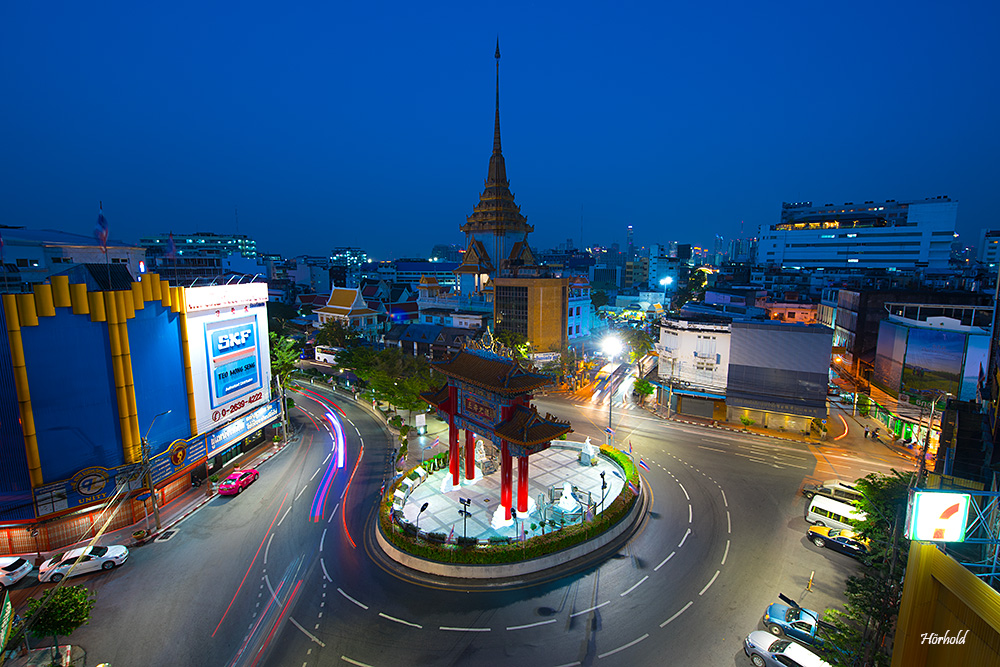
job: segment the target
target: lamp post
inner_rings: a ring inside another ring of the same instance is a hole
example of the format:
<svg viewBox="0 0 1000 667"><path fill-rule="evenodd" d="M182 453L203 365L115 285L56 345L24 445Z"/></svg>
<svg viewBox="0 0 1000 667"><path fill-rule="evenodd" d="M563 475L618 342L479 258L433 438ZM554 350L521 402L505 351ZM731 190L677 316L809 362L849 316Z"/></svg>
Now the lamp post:
<svg viewBox="0 0 1000 667"><path fill-rule="evenodd" d="M926 458L930 442L930 436L932 428L934 411L937 401L945 397L952 396L951 392L939 392L936 397L931 402L927 430L921 452L919 470L916 482L918 487L922 484L926 473Z"/></svg>
<svg viewBox="0 0 1000 667"><path fill-rule="evenodd" d="M602 348L604 352L610 359L613 366L615 357L622 352L623 346L621 340L614 336L609 336L602 341ZM613 369L609 375L609 409L608 432L608 445L612 443L613 437L612 420L614 393L614 379L615 369Z"/></svg>
<svg viewBox="0 0 1000 667"><path fill-rule="evenodd" d="M467 498L461 498L460 496L459 501L463 505L463 509L459 510L460 513L463 517L463 539L467 539L467 519L470 513L468 509L471 503L471 499Z"/></svg>
<svg viewBox="0 0 1000 667"><path fill-rule="evenodd" d="M427 510L430 502L425 502L421 507L418 512L416 519L416 528L419 533L419 524L420 516L423 512Z"/></svg>
<svg viewBox="0 0 1000 667"><path fill-rule="evenodd" d="M149 446L148 435L153 425L158 417L168 414L173 410L168 410L158 414L153 417L147 430L141 441L141 452L142 464L145 475L145 480L147 489L151 496L155 526L158 532L161 528L161 524L156 496L155 491L151 477L151 472L149 460Z"/></svg>
<svg viewBox="0 0 1000 667"><path fill-rule="evenodd" d="M600 512L603 512L604 507L605 495L607 487L607 483L605 479L605 471L601 471L600 475L602 482L601 488L602 492L600 507Z"/></svg>

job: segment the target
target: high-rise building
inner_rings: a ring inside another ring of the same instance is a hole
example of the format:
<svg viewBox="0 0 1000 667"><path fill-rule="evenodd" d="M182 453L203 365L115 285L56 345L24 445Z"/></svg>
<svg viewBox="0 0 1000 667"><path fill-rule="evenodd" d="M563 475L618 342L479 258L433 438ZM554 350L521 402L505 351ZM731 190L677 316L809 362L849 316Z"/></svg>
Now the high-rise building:
<svg viewBox="0 0 1000 667"><path fill-rule="evenodd" d="M840 205L813 206L812 202L782 203L780 222L761 229L757 253L757 264L771 264L808 269L839 270L862 269L914 269L925 272L948 272L951 246L956 234L957 203L946 196L940 197L900 202L889 200L882 202L868 201L859 206L851 202Z"/></svg>

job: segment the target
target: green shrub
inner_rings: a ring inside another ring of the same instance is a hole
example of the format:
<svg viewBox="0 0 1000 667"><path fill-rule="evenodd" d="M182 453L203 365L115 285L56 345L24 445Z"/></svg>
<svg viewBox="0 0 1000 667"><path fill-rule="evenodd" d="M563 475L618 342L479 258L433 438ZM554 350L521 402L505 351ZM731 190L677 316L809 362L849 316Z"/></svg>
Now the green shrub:
<svg viewBox="0 0 1000 667"><path fill-rule="evenodd" d="M447 536L445 533L437 532L429 533L426 535L426 539L431 542L443 544L447 540Z"/></svg>

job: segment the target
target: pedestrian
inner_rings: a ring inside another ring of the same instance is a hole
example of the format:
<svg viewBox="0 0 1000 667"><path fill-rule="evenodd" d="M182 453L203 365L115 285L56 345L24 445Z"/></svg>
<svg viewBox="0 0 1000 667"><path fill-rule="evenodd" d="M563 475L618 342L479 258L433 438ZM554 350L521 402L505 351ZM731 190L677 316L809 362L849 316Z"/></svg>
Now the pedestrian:
<svg viewBox="0 0 1000 667"><path fill-rule="evenodd" d="M878 437L880 429L879 428L875 428L872 437L874 440L878 441Z"/></svg>
<svg viewBox="0 0 1000 667"><path fill-rule="evenodd" d="M869 427L865 425L864 434L865 439L868 439L869 435Z"/></svg>

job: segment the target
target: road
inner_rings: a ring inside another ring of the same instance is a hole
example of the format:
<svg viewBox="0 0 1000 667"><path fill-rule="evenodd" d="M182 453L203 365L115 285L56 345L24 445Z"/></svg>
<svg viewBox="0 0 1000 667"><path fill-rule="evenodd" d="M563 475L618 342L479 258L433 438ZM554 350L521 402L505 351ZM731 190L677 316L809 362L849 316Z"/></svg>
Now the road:
<svg viewBox="0 0 1000 667"><path fill-rule="evenodd" d="M324 411L316 401L299 397L295 418L302 426L302 440L265 463L260 480L238 497L217 498L183 522L171 539L135 549L129 563L110 574L89 575L76 580L98 592L92 621L71 637L95 660L117 665L472 665L672 664L749 665L740 643L749 631L760 628L762 610L782 592L817 610L841 603L844 580L861 567L845 556L817 548L805 540L804 500L799 492L804 482L888 470L889 463L834 442L824 447L661 421L639 410L616 405L613 416L618 442L628 442L650 470L642 472L654 498L642 530L614 558L556 579L498 591L423 583L400 576L371 558L374 508L390 464L386 435L368 410L346 401L338 403L345 411L346 467L337 470L330 429L321 422ZM576 436L602 441L608 405L563 397L538 398L538 408L572 420Z"/></svg>

